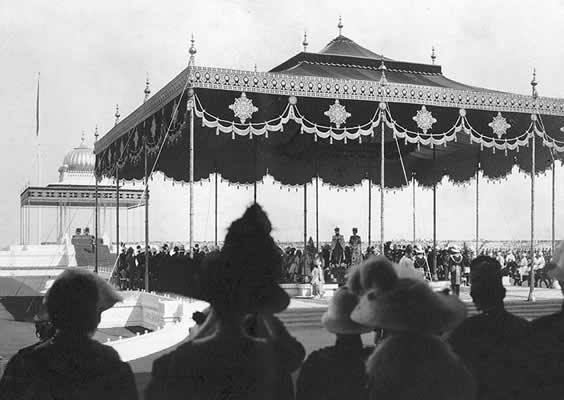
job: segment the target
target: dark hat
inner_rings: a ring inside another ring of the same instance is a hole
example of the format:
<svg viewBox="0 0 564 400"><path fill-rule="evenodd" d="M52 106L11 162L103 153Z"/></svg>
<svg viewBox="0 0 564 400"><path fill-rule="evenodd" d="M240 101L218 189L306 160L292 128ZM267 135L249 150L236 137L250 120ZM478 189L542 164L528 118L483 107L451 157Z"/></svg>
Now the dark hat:
<svg viewBox="0 0 564 400"><path fill-rule="evenodd" d="M212 252L205 257L196 279L197 285L191 289L191 296L211 303L214 307L236 311L277 313L287 308L290 300L288 295L277 283L282 273L282 255L270 235L271 225L267 216L259 205L255 204L248 208L242 217L232 223L225 238L224 246L221 252Z"/></svg>

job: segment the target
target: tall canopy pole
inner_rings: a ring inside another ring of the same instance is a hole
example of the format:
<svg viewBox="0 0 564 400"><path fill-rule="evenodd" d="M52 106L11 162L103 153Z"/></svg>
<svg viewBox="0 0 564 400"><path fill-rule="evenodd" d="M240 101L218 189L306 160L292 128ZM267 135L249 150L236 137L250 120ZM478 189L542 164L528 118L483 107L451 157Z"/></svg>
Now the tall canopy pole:
<svg viewBox="0 0 564 400"><path fill-rule="evenodd" d="M475 213L476 211L475 220L476 218L475 225L475 256L476 258L479 254L478 255L479 249L479 178L480 162L478 157L476 172L476 207Z"/></svg>
<svg viewBox="0 0 564 400"><path fill-rule="evenodd" d="M436 170L436 149L433 144L433 173L434 177L433 190L433 252L432 250L433 258L433 276L437 273L437 240L436 234L437 228L436 195L437 185L436 181L437 177Z"/></svg>
<svg viewBox="0 0 564 400"><path fill-rule="evenodd" d="M98 271L98 235L99 237L98 227L99 223L98 219L99 198L98 191L98 182L99 178L97 173L95 171L95 241L94 245L95 259L94 271L97 275ZM98 139L98 135L97 126L94 134L96 143ZM64 222L66 223L66 217ZM66 224L65 226L66 229Z"/></svg>
<svg viewBox="0 0 564 400"><path fill-rule="evenodd" d="M214 193L215 197L214 212L215 219L214 226L214 244L217 249L218 245L218 174L216 171L215 176L215 184Z"/></svg>
<svg viewBox="0 0 564 400"><path fill-rule="evenodd" d="M536 139L534 131L531 134L531 237L530 250L531 262L529 274L529 293L527 301L535 302L534 288L535 282L534 259L534 253L535 247L534 243L535 213L535 185L536 163ZM536 70L533 73L533 78L531 82L533 99L536 99L538 96L536 88L537 84L536 79ZM531 118L535 124L537 119L537 114L532 114Z"/></svg>
<svg viewBox="0 0 564 400"><path fill-rule="evenodd" d="M413 246L415 246L416 242L416 184L415 175L412 175L412 216L413 242Z"/></svg>
<svg viewBox="0 0 564 400"><path fill-rule="evenodd" d="M144 181L144 185L145 215L145 219L144 223L145 227L145 257L144 280L144 287L145 291L149 292L149 183L148 154L147 141L147 137L145 137L144 144L144 174L145 172Z"/></svg>
<svg viewBox="0 0 564 400"><path fill-rule="evenodd" d="M368 181L368 247L372 246L371 245L371 236L372 216L372 180L369 176Z"/></svg>
<svg viewBox="0 0 564 400"><path fill-rule="evenodd" d="M189 73L188 100L187 105L189 113L189 240L190 256L193 257L193 244L194 238L193 234L194 222L194 97L193 80L194 80L192 68L194 66L196 50L194 43L194 38L192 34L190 50L189 51L190 56L188 66L189 64Z"/></svg>
<svg viewBox="0 0 564 400"><path fill-rule="evenodd" d="M381 166L380 189L380 218L381 222L380 243L380 254L384 255L384 195L385 181L384 183L385 173L384 169L385 167L385 155L384 151L385 149L384 144L385 124L382 120L381 127Z"/></svg>
<svg viewBox="0 0 564 400"><path fill-rule="evenodd" d="M315 194L316 214L316 243L317 251L320 251L319 242L319 177L317 174L315 182L316 183L315 188Z"/></svg>
<svg viewBox="0 0 564 400"><path fill-rule="evenodd" d="M304 255L307 243L307 182L305 182L303 186L304 200L304 205L303 203L304 211L304 222L303 220L304 226L304 231L303 235L304 243Z"/></svg>
<svg viewBox="0 0 564 400"><path fill-rule="evenodd" d="M116 254L118 258L120 254L120 196L119 173L119 158L116 162L116 172L115 176L116 182ZM115 125L119 124L120 115L119 111L119 107L116 103L116 110L114 115L115 117Z"/></svg>
<svg viewBox="0 0 564 400"><path fill-rule="evenodd" d="M120 242L120 197L119 174L119 163L116 163L116 253L119 258Z"/></svg>
<svg viewBox="0 0 564 400"><path fill-rule="evenodd" d="M551 243L552 255L554 258L555 250L555 194L556 172L556 164L553 151L551 148L552 166L552 200L551 231Z"/></svg>

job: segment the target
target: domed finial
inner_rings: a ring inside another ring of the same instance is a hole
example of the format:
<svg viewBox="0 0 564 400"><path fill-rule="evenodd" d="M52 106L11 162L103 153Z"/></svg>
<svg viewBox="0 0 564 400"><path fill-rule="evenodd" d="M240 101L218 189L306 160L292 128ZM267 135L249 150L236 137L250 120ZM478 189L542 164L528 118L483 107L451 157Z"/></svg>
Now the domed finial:
<svg viewBox="0 0 564 400"><path fill-rule="evenodd" d="M337 26L339 31L339 36L341 36L342 32L343 25L342 23L342 19L340 15L339 17L339 21Z"/></svg>
<svg viewBox="0 0 564 400"><path fill-rule="evenodd" d="M150 87L150 85L149 76L147 72L146 81L146 85L144 91L145 96L144 99L144 103L149 97L151 92Z"/></svg>
<svg viewBox="0 0 564 400"><path fill-rule="evenodd" d="M190 65L194 65L195 57L197 51L195 47L195 41L193 33L191 36L191 45L189 49L190 58L189 61Z"/></svg>
<svg viewBox="0 0 564 400"><path fill-rule="evenodd" d="M432 63L434 66L436 58L435 48L433 45L432 50L431 57Z"/></svg>
<svg viewBox="0 0 564 400"><path fill-rule="evenodd" d="M533 73L533 77L531 82L532 90L532 97L535 99L539 98L538 97L538 93L536 87L538 84L538 82L536 80L536 68L534 68Z"/></svg>
<svg viewBox="0 0 564 400"><path fill-rule="evenodd" d="M304 38L302 43L304 51L305 52L307 52L307 48L309 44L307 40L307 33L308 32L304 31Z"/></svg>
<svg viewBox="0 0 564 400"><path fill-rule="evenodd" d="M119 122L120 118L119 106L120 105L116 104L116 110L114 115L115 117L115 124L116 126Z"/></svg>

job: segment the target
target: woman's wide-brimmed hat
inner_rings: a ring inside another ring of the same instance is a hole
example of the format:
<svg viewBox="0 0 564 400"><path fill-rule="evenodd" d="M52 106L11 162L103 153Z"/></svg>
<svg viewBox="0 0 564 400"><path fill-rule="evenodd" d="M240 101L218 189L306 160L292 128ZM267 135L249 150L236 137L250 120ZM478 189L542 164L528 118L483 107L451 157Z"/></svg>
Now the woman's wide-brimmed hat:
<svg viewBox="0 0 564 400"><path fill-rule="evenodd" d="M452 330L464 320L467 312L464 303L456 296L434 292L425 282L411 279L400 279L392 290L386 291L369 291L364 295L351 315L352 320L362 325L399 332L414 332L426 334L438 334Z"/></svg>
<svg viewBox="0 0 564 400"><path fill-rule="evenodd" d="M347 274L347 286L355 295L360 296L369 290L374 289L386 290L394 286L398 278L396 269L391 261L384 256L374 256L351 268Z"/></svg>
<svg viewBox="0 0 564 400"><path fill-rule="evenodd" d="M330 332L336 334L360 334L370 332L372 328L361 325L351 320L350 315L358 303L358 297L347 288L349 287L343 286L336 291L329 304L327 312L322 317L322 325Z"/></svg>
<svg viewBox="0 0 564 400"><path fill-rule="evenodd" d="M267 216L259 205L255 204L247 209L243 216L232 223L225 238L224 245L221 252L212 252L207 255L193 277L194 278L187 291L189 296L206 301L219 308L243 312L260 312L277 313L286 309L290 301L288 294L278 285L282 272L282 254L270 235L271 225Z"/></svg>

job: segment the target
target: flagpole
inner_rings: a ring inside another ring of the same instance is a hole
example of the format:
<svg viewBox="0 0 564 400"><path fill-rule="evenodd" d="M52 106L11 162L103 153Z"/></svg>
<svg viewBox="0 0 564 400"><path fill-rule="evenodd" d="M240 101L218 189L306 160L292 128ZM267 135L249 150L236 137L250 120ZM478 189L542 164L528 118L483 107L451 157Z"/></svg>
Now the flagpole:
<svg viewBox="0 0 564 400"><path fill-rule="evenodd" d="M37 80L36 103L36 168L36 182L37 186L41 186L41 154L40 135L39 137L40 129L40 117L39 119L40 111L40 102L39 98L40 90L40 72L38 72ZM37 218L38 244L41 244L41 236L42 226L41 222L42 216L41 207L38 207Z"/></svg>

